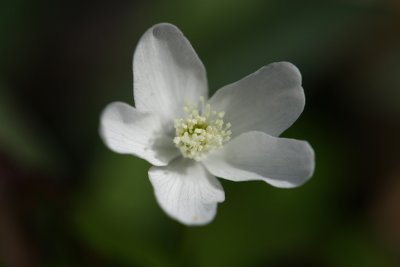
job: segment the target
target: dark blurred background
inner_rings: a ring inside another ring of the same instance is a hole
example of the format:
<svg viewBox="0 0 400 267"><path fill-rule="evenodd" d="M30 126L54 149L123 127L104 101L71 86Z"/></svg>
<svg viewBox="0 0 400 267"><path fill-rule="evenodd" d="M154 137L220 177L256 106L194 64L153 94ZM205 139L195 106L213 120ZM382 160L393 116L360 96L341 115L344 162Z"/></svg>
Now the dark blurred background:
<svg viewBox="0 0 400 267"><path fill-rule="evenodd" d="M0 5L0 267L50 266L55 267L78 266L179 266L210 267L260 266L400 267L400 2L395 0L301 1L257 0L88 1L1 0ZM315 150L317 163L314 177L302 187L291 190L276 189L262 182L237 183L222 181L226 194L226 201L220 205L216 219L208 226L188 228L168 218L156 203L147 175L149 164L135 157L115 154L104 146L98 135L99 114L107 103L118 100L133 104L132 89L132 54L141 35L154 23L169 22L177 25L189 39L207 68L211 93L226 84L236 81L264 65L278 61L291 61L302 71L307 103L303 115L283 136L308 140Z"/></svg>

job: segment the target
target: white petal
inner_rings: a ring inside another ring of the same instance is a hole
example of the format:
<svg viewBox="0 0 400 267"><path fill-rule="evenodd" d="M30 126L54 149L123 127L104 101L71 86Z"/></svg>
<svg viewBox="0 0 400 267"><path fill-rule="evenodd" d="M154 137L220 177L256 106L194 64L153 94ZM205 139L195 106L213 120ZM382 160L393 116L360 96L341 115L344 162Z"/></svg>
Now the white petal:
<svg viewBox="0 0 400 267"><path fill-rule="evenodd" d="M262 180L274 186L278 187L287 188L299 186L305 182L312 176L315 166L314 153L312 148L307 142L298 140L274 137L264 133L255 131L245 133L237 137L226 144L222 150L216 151L210 154L203 162L206 167L213 175L233 181Z"/></svg>
<svg viewBox="0 0 400 267"><path fill-rule="evenodd" d="M149 171L150 180L154 188L155 194L158 202L168 215L184 224L191 225L200 225L209 223L215 216L218 202L224 202L224 191L218 180L213 176L200 164L192 160L180 158L174 161L169 165L165 167L152 167Z"/></svg>
<svg viewBox="0 0 400 267"><path fill-rule="evenodd" d="M163 130L158 116L147 113L139 112L134 108L122 102L115 102L108 105L103 112L101 116L100 130L100 134L107 146L112 150L118 153L127 154L132 154L144 159L157 166L165 165L179 154L179 152L174 145L171 137L167 135Z"/></svg>
<svg viewBox="0 0 400 267"><path fill-rule="evenodd" d="M189 42L176 26L170 24L162 23L154 26L145 33L140 40L134 54L133 65L135 106L140 111L150 111L159 115L165 121L170 121L183 115L183 106L186 100L194 104L198 102L201 95L207 100L208 93L206 73L203 65Z"/></svg>
<svg viewBox="0 0 400 267"><path fill-rule="evenodd" d="M232 123L232 137L238 136L242 133L250 131L261 131L274 136L278 136L291 125L299 116L303 110L305 102L304 92L301 86L301 75L297 68L292 64L287 62L281 62L268 65L260 69L256 72L235 83L226 86L217 91L209 101L213 109L220 111L225 111L224 121Z"/></svg>

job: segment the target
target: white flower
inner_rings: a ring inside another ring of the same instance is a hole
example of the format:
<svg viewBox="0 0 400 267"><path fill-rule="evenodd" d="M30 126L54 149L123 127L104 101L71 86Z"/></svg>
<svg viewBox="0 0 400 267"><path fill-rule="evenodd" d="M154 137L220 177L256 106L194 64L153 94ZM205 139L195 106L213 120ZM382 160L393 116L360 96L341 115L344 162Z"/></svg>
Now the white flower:
<svg viewBox="0 0 400 267"><path fill-rule="evenodd" d="M223 202L225 198L223 188L215 176L234 181L262 180L275 187L288 188L299 186L310 178L314 170L314 153L308 142L277 137L297 119L303 110L305 102L304 92L301 86L301 76L297 68L290 63L284 62L270 64L237 82L223 87L208 100L208 88L205 68L189 42L175 25L162 23L153 26L140 39L133 58L134 92L135 107L119 102L108 104L101 116L100 133L107 146L112 150L118 153L135 155L146 160L155 166L150 168L149 175L158 202L168 215L185 224L198 225L209 223L215 216L218 202Z"/></svg>

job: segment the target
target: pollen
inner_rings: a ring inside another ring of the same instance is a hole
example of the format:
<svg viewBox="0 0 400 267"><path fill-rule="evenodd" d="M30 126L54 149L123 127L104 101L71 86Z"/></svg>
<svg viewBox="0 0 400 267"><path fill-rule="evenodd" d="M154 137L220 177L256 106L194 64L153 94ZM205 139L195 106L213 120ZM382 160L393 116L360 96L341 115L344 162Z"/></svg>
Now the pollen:
<svg viewBox="0 0 400 267"><path fill-rule="evenodd" d="M199 103L195 105L189 103L184 105L184 109L186 116L175 120L174 126L176 130L176 135L174 139L174 143L180 150L183 156L184 157L193 159L199 162L209 151L222 148L224 143L230 140L231 132L231 123L225 123L223 119L225 114L224 112L217 112L211 109L211 105L207 104L205 105L203 96L201 97Z"/></svg>

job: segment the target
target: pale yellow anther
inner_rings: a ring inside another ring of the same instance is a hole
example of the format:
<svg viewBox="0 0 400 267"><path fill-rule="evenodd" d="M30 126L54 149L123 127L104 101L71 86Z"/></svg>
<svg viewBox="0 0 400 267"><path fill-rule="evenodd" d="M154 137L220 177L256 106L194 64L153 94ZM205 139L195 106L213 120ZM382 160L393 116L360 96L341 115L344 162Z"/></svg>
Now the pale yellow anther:
<svg viewBox="0 0 400 267"><path fill-rule="evenodd" d="M194 105L189 103L185 104L184 109L186 117L175 120L176 137L173 140L175 144L180 150L184 157L193 159L198 161L202 159L205 154L214 149L221 149L224 143L230 140L231 131L230 130L231 124L223 122L223 118L226 112L219 112L212 110L209 104L205 104L204 97L200 97L199 105Z"/></svg>

